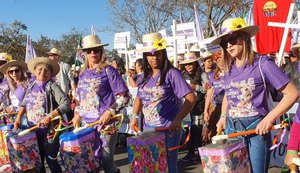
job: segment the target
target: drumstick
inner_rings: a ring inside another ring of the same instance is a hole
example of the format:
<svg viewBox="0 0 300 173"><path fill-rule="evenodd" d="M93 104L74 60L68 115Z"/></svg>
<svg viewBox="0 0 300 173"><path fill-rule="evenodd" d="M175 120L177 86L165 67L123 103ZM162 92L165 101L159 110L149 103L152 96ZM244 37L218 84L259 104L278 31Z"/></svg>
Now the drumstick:
<svg viewBox="0 0 300 173"><path fill-rule="evenodd" d="M74 133L77 133L82 130L87 128L92 127L100 123L99 122L98 120L94 122L93 123L87 124L81 127L78 127L73 130ZM117 115L116 115L112 117L111 117L109 121L111 121L117 119L121 116L123 115L119 114Z"/></svg>
<svg viewBox="0 0 300 173"><path fill-rule="evenodd" d="M36 125L28 129L22 131L18 133L18 136L21 136L26 134L32 131L37 129L38 127L38 125ZM60 116L57 116L53 118L49 121L51 122L56 120L60 118Z"/></svg>
<svg viewBox="0 0 300 173"><path fill-rule="evenodd" d="M240 136L254 134L256 133L255 129L251 129L253 130L249 130L241 132L233 133L226 135L217 135L212 137L212 143L215 144L217 143L217 141L225 139L232 138ZM274 125L271 129L272 130L279 129L283 127L282 124L276 124L278 125Z"/></svg>

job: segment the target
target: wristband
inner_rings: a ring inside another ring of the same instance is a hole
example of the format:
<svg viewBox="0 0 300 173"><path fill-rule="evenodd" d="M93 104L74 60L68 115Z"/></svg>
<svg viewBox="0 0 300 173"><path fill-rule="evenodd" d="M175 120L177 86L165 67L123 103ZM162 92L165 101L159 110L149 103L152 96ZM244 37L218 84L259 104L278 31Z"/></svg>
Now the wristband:
<svg viewBox="0 0 300 173"><path fill-rule="evenodd" d="M287 154L298 154L298 151L296 150L287 150Z"/></svg>
<svg viewBox="0 0 300 173"><path fill-rule="evenodd" d="M136 114L131 114L129 115L130 119L137 118L138 118L140 117Z"/></svg>
<svg viewBox="0 0 300 173"><path fill-rule="evenodd" d="M221 113L220 118L226 118L227 114L228 113Z"/></svg>

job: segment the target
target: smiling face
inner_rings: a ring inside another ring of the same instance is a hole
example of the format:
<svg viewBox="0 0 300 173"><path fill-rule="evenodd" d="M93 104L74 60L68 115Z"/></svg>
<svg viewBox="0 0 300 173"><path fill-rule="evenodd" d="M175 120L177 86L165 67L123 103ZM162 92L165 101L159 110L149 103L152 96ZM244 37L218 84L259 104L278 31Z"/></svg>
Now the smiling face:
<svg viewBox="0 0 300 173"><path fill-rule="evenodd" d="M160 69L161 66L163 62L163 55L161 51L155 51L155 53L154 54L150 53L146 53L146 57L149 64L152 69Z"/></svg>
<svg viewBox="0 0 300 173"><path fill-rule="evenodd" d="M52 71L53 71L51 66L47 64L43 63L39 63L41 64L37 64L34 69L35 77L36 75L36 80L42 82L46 82L50 80L51 78Z"/></svg>

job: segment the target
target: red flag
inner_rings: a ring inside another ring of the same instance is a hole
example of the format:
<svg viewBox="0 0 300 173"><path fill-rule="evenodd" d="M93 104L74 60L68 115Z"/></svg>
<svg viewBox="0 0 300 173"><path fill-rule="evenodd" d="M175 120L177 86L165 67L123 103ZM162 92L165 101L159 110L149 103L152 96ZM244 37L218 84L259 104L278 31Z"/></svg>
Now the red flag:
<svg viewBox="0 0 300 173"><path fill-rule="evenodd" d="M273 1L265 0L254 0L254 24L259 26L260 29L258 34L256 36L256 48L258 53L265 54L274 53L279 52L281 42L284 30L284 28L278 27L268 26L268 22L286 23L290 4L294 1L290 0L271 0ZM289 31L287 40L284 51L289 53L291 44L291 31Z"/></svg>

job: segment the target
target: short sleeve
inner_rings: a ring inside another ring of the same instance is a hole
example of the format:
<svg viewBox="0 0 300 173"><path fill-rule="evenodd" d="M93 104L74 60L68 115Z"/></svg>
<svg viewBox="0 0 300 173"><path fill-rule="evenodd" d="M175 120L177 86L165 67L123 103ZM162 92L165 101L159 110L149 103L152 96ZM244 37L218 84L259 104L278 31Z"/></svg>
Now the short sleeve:
<svg viewBox="0 0 300 173"><path fill-rule="evenodd" d="M172 87L176 96L180 99L184 97L188 94L194 91L192 89L190 86L186 81L182 75L182 74L179 70L173 69L171 69L168 73L167 79L169 80Z"/></svg>

